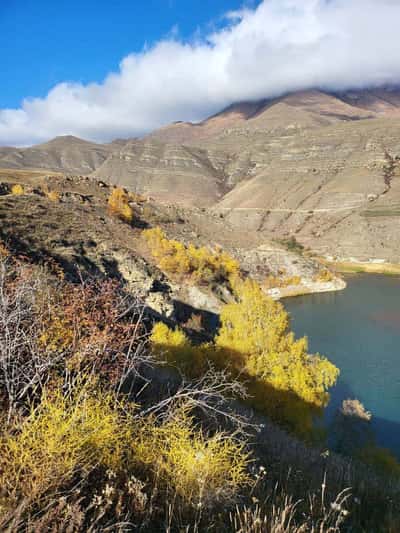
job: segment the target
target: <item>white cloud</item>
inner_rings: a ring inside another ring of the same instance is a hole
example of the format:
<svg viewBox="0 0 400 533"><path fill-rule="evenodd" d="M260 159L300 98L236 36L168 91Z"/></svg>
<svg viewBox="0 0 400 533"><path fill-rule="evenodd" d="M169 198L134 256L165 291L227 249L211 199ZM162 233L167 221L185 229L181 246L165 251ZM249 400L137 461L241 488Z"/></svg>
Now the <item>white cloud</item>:
<svg viewBox="0 0 400 533"><path fill-rule="evenodd" d="M268 97L303 88L318 87L329 89L355 88L400 82L400 2L396 0L264 0L258 7L228 14L229 26L194 43L183 43L173 36L138 54L131 54L122 60L118 72L109 74L103 82L86 85L67 83L56 85L44 99L26 99L19 109L0 109L0 144L26 144L45 140L56 135L72 134L95 140L109 140L116 137L138 135L175 120L198 120L235 101Z"/></svg>

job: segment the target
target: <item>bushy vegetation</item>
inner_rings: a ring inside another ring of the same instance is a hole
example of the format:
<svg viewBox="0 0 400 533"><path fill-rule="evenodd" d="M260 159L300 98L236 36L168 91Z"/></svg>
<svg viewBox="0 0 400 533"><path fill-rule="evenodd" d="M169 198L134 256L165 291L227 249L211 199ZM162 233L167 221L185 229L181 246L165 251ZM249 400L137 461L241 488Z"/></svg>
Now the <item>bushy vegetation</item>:
<svg viewBox="0 0 400 533"><path fill-rule="evenodd" d="M294 235L292 235L289 237L284 239L278 240L278 243L285 247L287 250L302 254L304 251L304 246L300 243L299 243Z"/></svg>
<svg viewBox="0 0 400 533"><path fill-rule="evenodd" d="M230 282L239 274L240 270L239 263L233 258L222 250L211 251L205 247L197 247L191 244L187 246L180 242L175 240L168 239L163 231L158 227L149 229L143 231L143 236L147 243L153 256L156 260L160 269L168 273L182 277L189 277L195 282L208 284L214 282Z"/></svg>
<svg viewBox="0 0 400 533"><path fill-rule="evenodd" d="M234 376L238 376L246 382L254 405L277 421L285 424L303 434L310 432L312 425L312 416L327 404L329 397L328 390L336 381L340 371L323 356L308 354L307 338L295 339L294 334L290 331L288 315L281 304L268 297L257 283L250 280L236 282L235 287L237 301L223 306L220 316L221 326L213 344L194 346L180 329L172 330L163 324L156 324L151 338L156 352L191 376L203 371L209 361L221 368L229 368Z"/></svg>
<svg viewBox="0 0 400 533"><path fill-rule="evenodd" d="M19 184L13 184L11 188L11 194L14 195L19 196L24 194L25 192L23 185Z"/></svg>
<svg viewBox="0 0 400 533"><path fill-rule="evenodd" d="M99 464L107 468L116 468L122 460L121 447L127 435L126 419L114 407L115 398L109 393L102 394L79 383L66 395L58 388L54 391L45 389L38 405L32 405L22 423L16 422L5 434L1 442L0 464L1 470L0 481L3 505L9 507L23 498L41 499L47 492L55 490L74 478L79 472L84 476Z"/></svg>
<svg viewBox="0 0 400 533"><path fill-rule="evenodd" d="M151 340L153 347L153 351L159 360L164 360L184 372L186 376L193 378L201 376L207 369L207 351L205 346L194 346L184 332L178 326L174 329L170 328L162 322L159 322L154 325L151 336Z"/></svg>
<svg viewBox="0 0 400 533"><path fill-rule="evenodd" d="M0 526L2 530L63 530L68 526L68 531L96 530L108 527L118 528L119 521L132 531L135 523L148 523L147 530L157 529L170 505L177 505L177 515L171 521L197 515L200 509L229 508L238 501L242 490L250 483L249 454L244 438L205 424L193 415L203 390L193 385L182 393L161 399L158 404L154 397L143 401L135 386L141 368L152 364L144 333L143 309L138 301L124 295L120 287L112 282L91 282L75 285L43 269L23 264L7 255L0 264L0 393L2 424L0 435ZM214 382L207 388L209 401L230 385L214 375ZM202 399L200 405L207 410L207 402Z"/></svg>
<svg viewBox="0 0 400 533"><path fill-rule="evenodd" d="M321 269L314 277L314 281L323 283L327 283L331 282L335 280L335 276L334 275L330 270L326 269Z"/></svg>
<svg viewBox="0 0 400 533"><path fill-rule="evenodd" d="M140 300L126 294L118 282L91 280L70 283L53 263L44 268L24 262L0 247L0 515L1 531L158 531L263 532L280 533L284 531L339 532L349 518L349 493L334 490L327 494L323 474L307 496L297 463L293 482L284 470L277 474L262 449L262 442L253 447L260 425L254 427L233 401L243 400L247 391L268 413L281 419L285 402L294 413L299 412L293 398L315 408L326 404L328 388L337 372L324 358L308 355L305 341L293 339L283 307L269 299L255 282L234 280L236 300L225 307L221 315L221 328L213 342L197 346L182 330L157 323L152 330L150 350L148 331L149 321ZM174 375L162 365L166 362L175 365L192 379ZM154 355L163 363L157 367Z"/></svg>
<svg viewBox="0 0 400 533"><path fill-rule="evenodd" d="M307 338L296 339L289 329L289 320L288 315L281 304L266 296L257 283L247 279L237 289L237 302L225 305L221 312L221 326L215 344L228 354L239 370L255 380L255 402L279 419L287 420L296 426L307 427L304 415L302 417L300 411L308 412L308 405L311 409L324 407L329 400L328 389L335 383L339 373L338 369L324 357L308 354ZM261 395L257 390L262 389L265 384L267 388ZM270 396L268 392L268 387L272 388Z"/></svg>
<svg viewBox="0 0 400 533"><path fill-rule="evenodd" d="M151 466L155 472L169 487L173 487L175 494L185 502L196 507L214 507L221 503L225 504L235 501L240 488L250 483L250 477L247 470L249 457L242 442L223 432L218 432L209 437L200 429L196 428L194 417L189 413L187 406L177 410L172 417L160 426L155 422L151 424L147 423L139 433L139 437L134 443L134 453L140 461Z"/></svg>
<svg viewBox="0 0 400 533"><path fill-rule="evenodd" d="M61 195L58 191L54 190L48 190L46 193L47 198L51 201L56 203L60 201L61 199Z"/></svg>
<svg viewBox="0 0 400 533"><path fill-rule="evenodd" d="M108 208L111 215L115 216L128 223L132 223L134 216L134 209L128 204L131 200L129 193L124 189L120 187L114 187L112 191L108 200Z"/></svg>
<svg viewBox="0 0 400 533"><path fill-rule="evenodd" d="M284 275L276 276L271 274L264 279L263 285L266 289L279 288L283 288L291 286L296 286L301 284L302 280L300 276L288 276Z"/></svg>

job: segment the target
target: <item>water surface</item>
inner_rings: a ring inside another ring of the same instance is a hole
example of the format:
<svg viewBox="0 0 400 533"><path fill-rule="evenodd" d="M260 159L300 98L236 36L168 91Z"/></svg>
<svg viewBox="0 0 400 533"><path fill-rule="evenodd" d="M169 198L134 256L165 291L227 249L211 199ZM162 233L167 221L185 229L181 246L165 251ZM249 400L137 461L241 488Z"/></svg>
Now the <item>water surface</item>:
<svg viewBox="0 0 400 533"><path fill-rule="evenodd" d="M303 296L285 300L285 306L292 316L292 327L298 336L308 335L310 352L318 352L326 356L341 369L341 374L337 384L331 391L331 400L326 416L330 418L343 399L350 398L358 398L373 415L373 427L379 444L391 448L400 458L400 277L361 274L347 277L348 288L340 292Z"/></svg>

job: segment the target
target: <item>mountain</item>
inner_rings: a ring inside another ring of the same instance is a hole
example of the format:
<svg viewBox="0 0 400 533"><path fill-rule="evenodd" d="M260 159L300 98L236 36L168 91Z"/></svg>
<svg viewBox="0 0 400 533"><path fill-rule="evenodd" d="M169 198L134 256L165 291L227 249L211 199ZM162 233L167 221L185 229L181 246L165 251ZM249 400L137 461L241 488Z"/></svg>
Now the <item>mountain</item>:
<svg viewBox="0 0 400 533"><path fill-rule="evenodd" d="M225 191L222 174L211 160L208 151L204 149L175 144L167 144L146 139L142 141L130 141L109 155L105 162L95 170L95 176L111 182L117 184L132 188L150 196L154 196L166 202L187 205L213 205L222 198Z"/></svg>
<svg viewBox="0 0 400 533"><path fill-rule="evenodd" d="M91 175L109 183L119 184L165 203L206 208L229 221L238 228L258 233L268 239L285 239L292 236L321 256L334 256L341 260L400 262L398 239L400 231L400 91L394 88L332 93L316 90L298 92L273 99L234 104L199 124L177 123L162 128L141 139L118 140L108 144L98 144L71 137L59 137L47 143L25 149L0 148L0 169L45 169L73 174Z"/></svg>
<svg viewBox="0 0 400 533"><path fill-rule="evenodd" d="M190 144L209 139L224 133L229 134L234 129L273 131L277 129L289 129L317 127L333 124L342 121L378 118L383 116L390 118L394 116L400 118L400 92L386 90L374 91L356 91L344 93L331 94L315 90L299 92L270 100L264 100L257 102L244 102L232 105L221 112L198 124L180 122L162 128L150 134L149 139L157 139L165 142Z"/></svg>
<svg viewBox="0 0 400 533"><path fill-rule="evenodd" d="M46 143L27 148L16 149L6 148L5 150L0 148L0 168L13 168L20 169L25 168L40 169L42 168L50 170L76 174L87 174L92 172L97 168L105 161L112 151L118 149L120 145L111 143L107 145L99 144L83 140L73 136L60 136Z"/></svg>

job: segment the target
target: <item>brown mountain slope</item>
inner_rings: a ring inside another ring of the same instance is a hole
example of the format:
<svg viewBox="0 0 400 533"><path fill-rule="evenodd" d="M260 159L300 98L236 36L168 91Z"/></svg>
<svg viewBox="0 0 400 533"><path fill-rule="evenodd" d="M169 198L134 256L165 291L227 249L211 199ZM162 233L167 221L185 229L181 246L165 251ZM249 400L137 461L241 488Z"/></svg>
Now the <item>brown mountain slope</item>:
<svg viewBox="0 0 400 533"><path fill-rule="evenodd" d="M194 124L182 122L167 126L150 134L149 138L174 143L194 144L211 139L222 134L229 134L232 129L253 130L266 130L271 132L281 129L293 130L298 129L325 126L345 120L359 120L384 116L390 118L394 116L400 117L400 91L382 89L374 91L354 91L345 93L331 94L316 90L301 91L271 100L263 100L256 102L248 102L235 104L198 124Z"/></svg>
<svg viewBox="0 0 400 533"><path fill-rule="evenodd" d="M0 148L0 168L15 168L17 169L28 168L36 169L43 168L55 171L62 171L68 173L86 174L90 173L103 163L113 150L119 149L120 145L110 144L103 145L90 142L71 136L62 136L45 143L27 148L15 149L8 149L4 153Z"/></svg>
<svg viewBox="0 0 400 533"><path fill-rule="evenodd" d="M189 205L202 205L209 206L220 200L225 192L224 177L216 163L211 161L207 151L199 148L181 146L145 140L146 141L132 141L110 155L103 165L96 170L93 175L116 184L125 186L169 203Z"/></svg>
<svg viewBox="0 0 400 533"><path fill-rule="evenodd" d="M267 140L262 136L254 136L250 145L243 147L243 151L247 150L253 162L253 177L241 182L223 198L219 205L219 210L238 224L277 238L293 235L304 244L323 255L336 255L346 258L352 257L364 260L371 258L400 262L399 236L400 232L400 120L375 120L346 123L310 131L305 135L278 137Z"/></svg>
<svg viewBox="0 0 400 533"><path fill-rule="evenodd" d="M334 95L318 91L303 91L270 101L234 105L198 125L178 124L165 128L142 140L117 141L105 146L69 137L59 138L39 146L26 149L14 150L7 148L0 150L0 167L53 169L71 173L86 174L136 190L165 203L214 209L242 230L255 231L266 239L294 236L319 254L350 258L383 260L400 262L399 232L400 226L400 91L386 90L350 91Z"/></svg>
<svg viewBox="0 0 400 533"><path fill-rule="evenodd" d="M376 90L354 91L350 91L339 94L338 97L352 106L367 110L373 113L377 116L383 116L388 118L395 117L400 118L400 91L395 89L374 89Z"/></svg>
<svg viewBox="0 0 400 533"><path fill-rule="evenodd" d="M178 122L161 128L150 134L148 138L170 143L181 144L186 144L199 141L204 140L219 134L226 129L239 126L247 121L265 106L265 100L258 102L244 102L232 105L218 113L198 124L183 122Z"/></svg>

